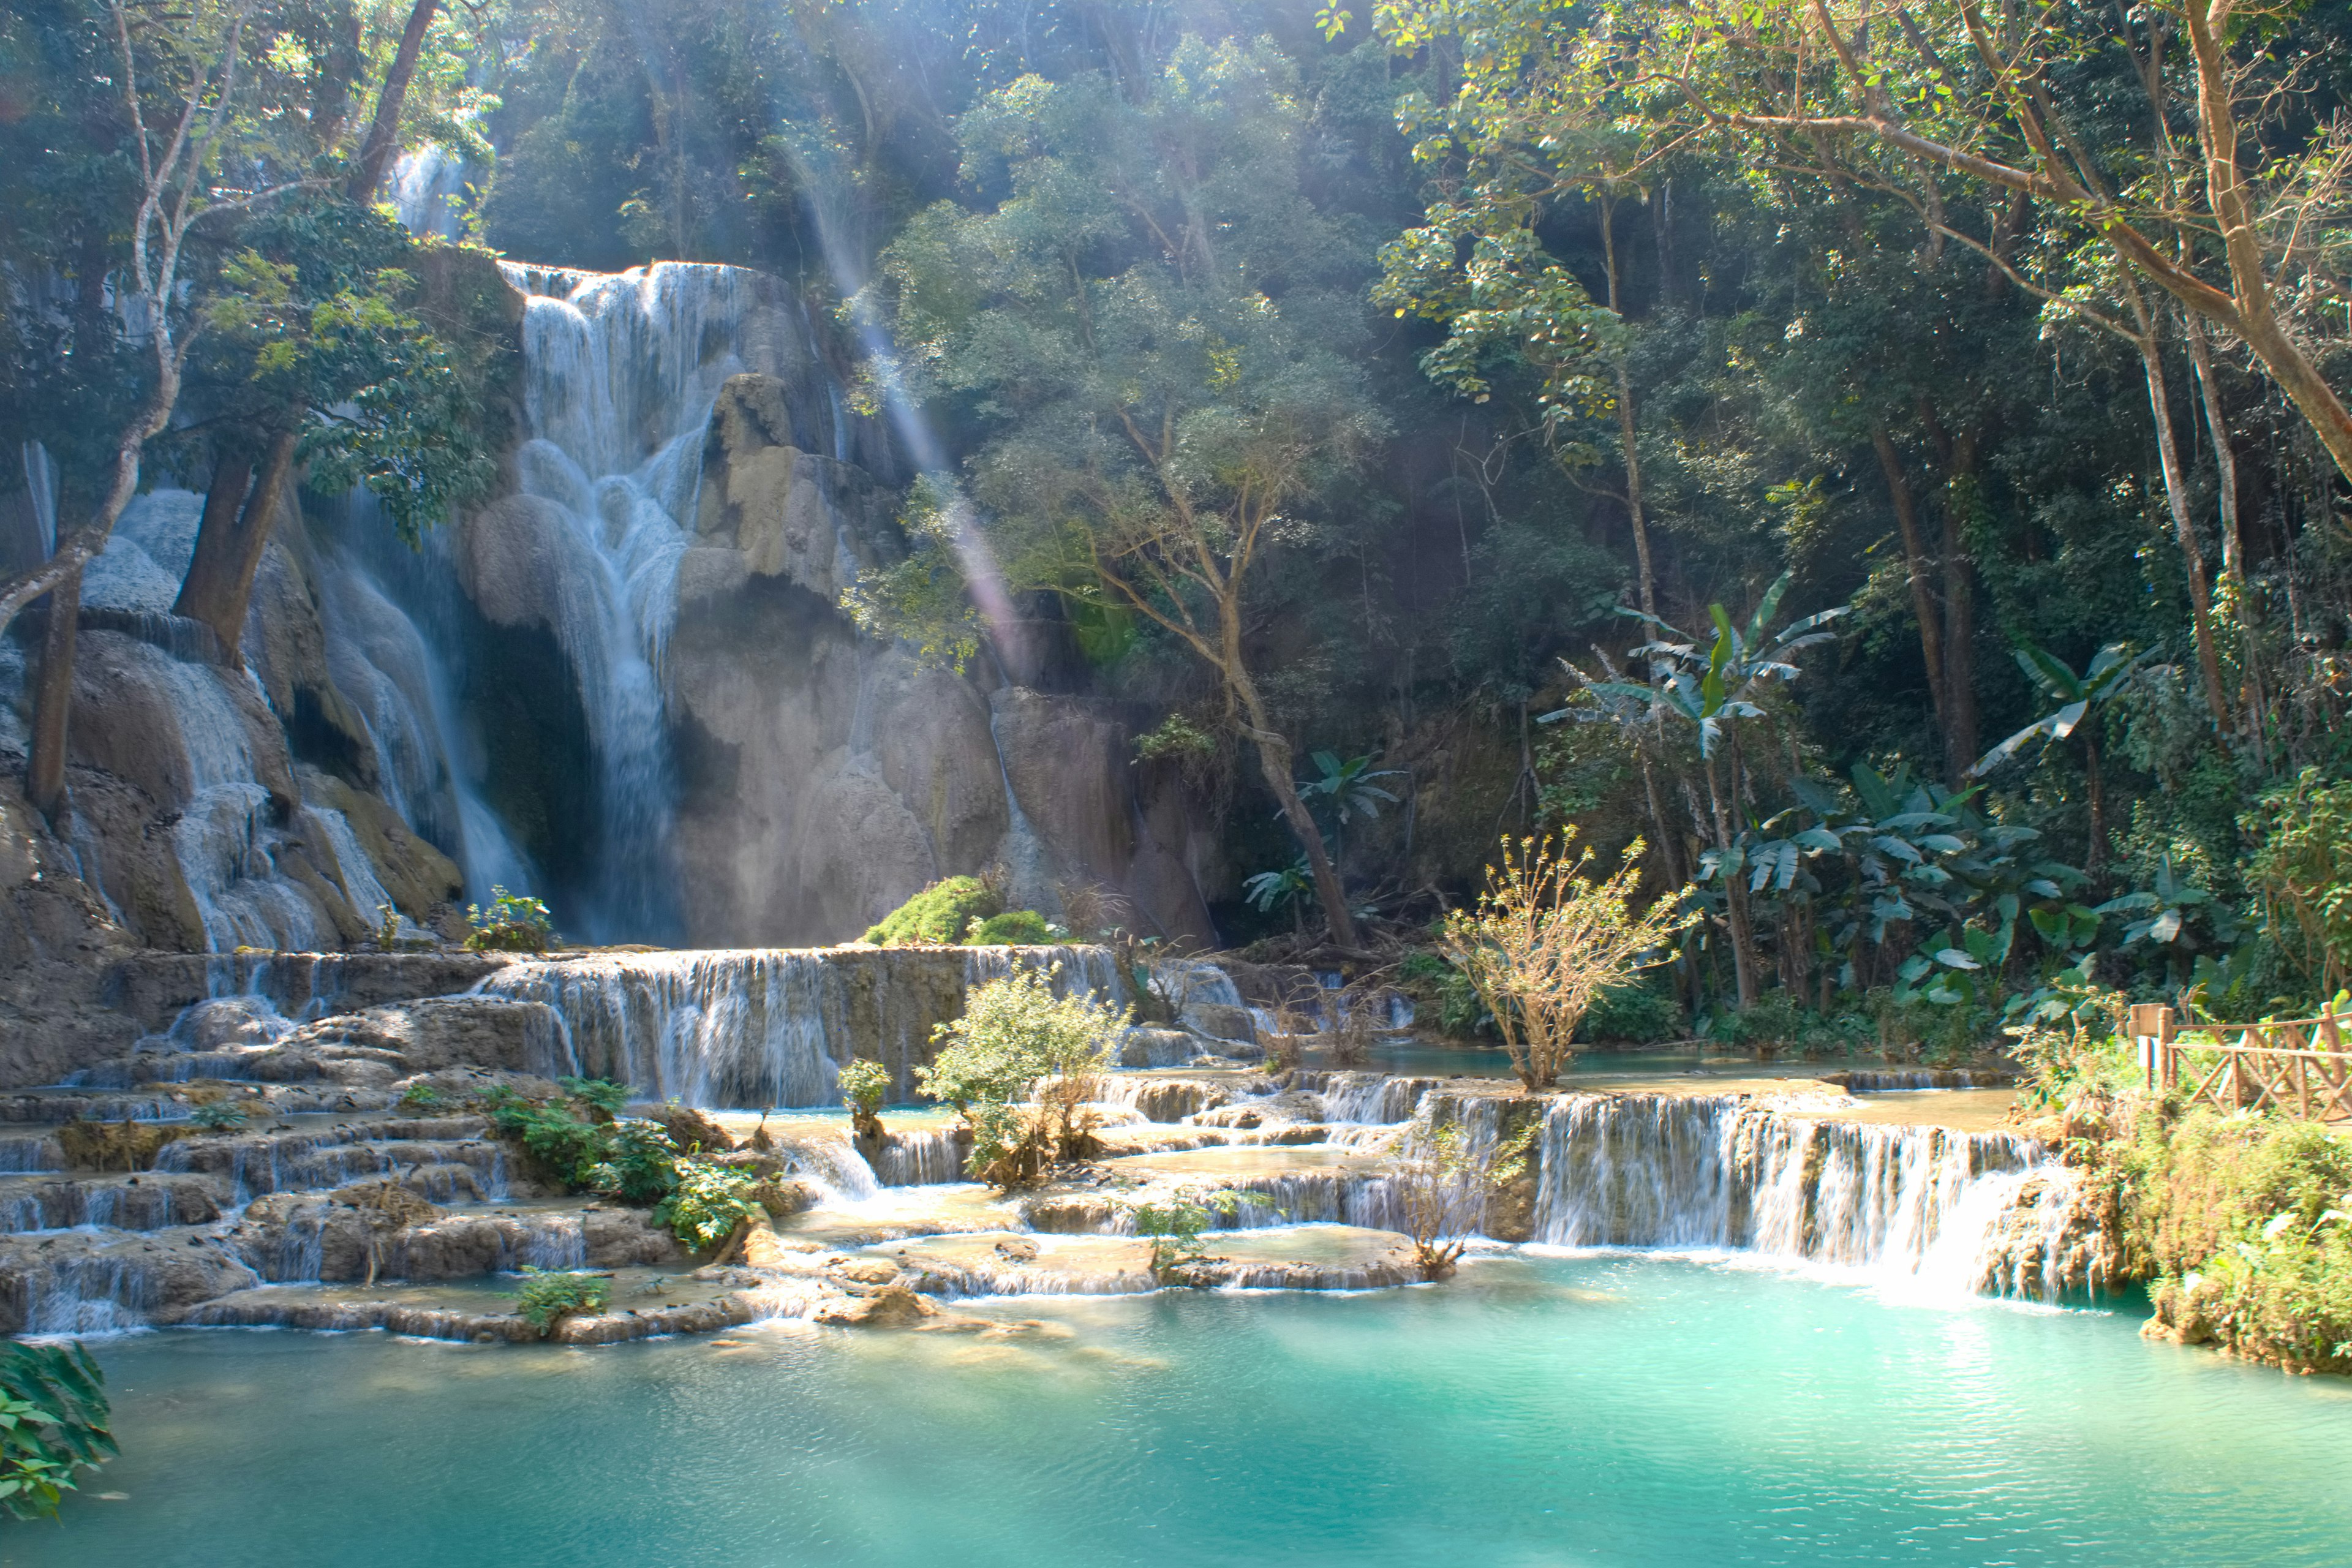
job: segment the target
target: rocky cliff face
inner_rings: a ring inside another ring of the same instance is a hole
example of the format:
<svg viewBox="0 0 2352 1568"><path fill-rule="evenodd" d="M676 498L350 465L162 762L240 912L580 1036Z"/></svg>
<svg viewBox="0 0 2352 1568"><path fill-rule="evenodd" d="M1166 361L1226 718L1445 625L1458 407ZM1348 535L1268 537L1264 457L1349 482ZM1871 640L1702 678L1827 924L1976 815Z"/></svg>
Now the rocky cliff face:
<svg viewBox="0 0 2352 1568"><path fill-rule="evenodd" d="M70 755L71 819L57 836L14 804L0 954L47 964L131 949L336 949L364 942L387 905L414 925L452 930L469 889L592 880L634 819L654 825L681 941L703 946L809 944L848 939L928 881L1002 863L1020 901L1055 913L1080 885L1122 894L1145 929L1201 939L1212 935L1196 876L1213 849L1175 780L1133 765L1129 727L1111 705L1011 684L992 669L957 677L861 634L838 605L858 572L898 552L897 462L878 425L844 412L803 311L776 281L715 268L604 279L508 270L523 280L510 316L523 348L541 343L517 419L537 433L516 452L509 489L415 557L383 547L365 506L306 496L282 510L237 650L170 614L202 498L166 488L140 498L87 584ZM621 718L614 650L630 641L656 682L657 767L624 779L599 756ZM30 619L0 643L0 772L21 774ZM664 795L665 811L631 818L608 809L615 781ZM47 994L79 994L52 974Z"/></svg>
<svg viewBox="0 0 2352 1568"><path fill-rule="evenodd" d="M866 637L838 606L859 570L889 561L903 546L892 518L896 499L857 468L809 450L777 379L745 374L722 387L709 422L694 532L677 568L677 613L666 674L680 777L677 847L694 943L778 945L846 940L929 880L1002 862L1019 901L1057 912L1065 887L1097 882L1126 893L1154 929L1205 939L1209 922L1185 858L1196 849L1181 800L1138 800L1126 727L1093 704L924 668L908 650Z"/></svg>

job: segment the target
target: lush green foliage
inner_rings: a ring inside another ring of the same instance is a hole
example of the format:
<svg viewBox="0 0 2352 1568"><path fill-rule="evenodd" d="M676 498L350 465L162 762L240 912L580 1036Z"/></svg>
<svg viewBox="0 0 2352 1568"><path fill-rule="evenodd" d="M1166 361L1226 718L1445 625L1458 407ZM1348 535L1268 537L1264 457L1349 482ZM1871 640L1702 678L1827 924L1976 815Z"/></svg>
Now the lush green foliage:
<svg viewBox="0 0 2352 1568"><path fill-rule="evenodd" d="M2126 1237L2132 1258L2154 1279L2150 1289L2161 1314L2192 1339L2209 1338L2248 1355L2303 1369L2352 1372L2352 1144L2315 1123L2286 1117L2228 1117L2203 1106L2175 1121L2154 1110L2142 1113L2119 1157Z"/></svg>
<svg viewBox="0 0 2352 1568"><path fill-rule="evenodd" d="M741 1226L764 1217L766 1212L754 1193L761 1179L756 1170L683 1155L674 1162L675 1185L654 1212L653 1223L668 1226L680 1240L699 1250L720 1247Z"/></svg>
<svg viewBox="0 0 2352 1568"><path fill-rule="evenodd" d="M503 1089L488 1098L492 1125L515 1141L552 1177L574 1192L594 1192L639 1206L657 1203L675 1185L678 1151L667 1131L655 1121L613 1119L612 1109L626 1100L626 1088L597 1080L565 1079L572 1098L562 1103L537 1103Z"/></svg>
<svg viewBox="0 0 2352 1568"><path fill-rule="evenodd" d="M1041 945L1052 943L1066 933L1060 932L1034 910L1018 910L971 920L963 940L971 945Z"/></svg>
<svg viewBox="0 0 2352 1568"><path fill-rule="evenodd" d="M1184 1282L1192 1270L1210 1258L1204 1237L1219 1218L1230 1218L1249 1195L1226 1189L1204 1189L1188 1186L1178 1189L1164 1198L1129 1205L1126 1209L1137 1234L1150 1244L1151 1272L1164 1283Z"/></svg>
<svg viewBox="0 0 2352 1568"><path fill-rule="evenodd" d="M2325 784L2316 769L2306 768L2288 785L2263 795L2245 823L2256 847L2248 863L2248 879L2260 899L2264 934L2293 958L2305 975L2326 993L2340 989L2352 978L2352 783Z"/></svg>
<svg viewBox="0 0 2352 1568"><path fill-rule="evenodd" d="M1132 1014L1079 994L1055 996L1056 970L1028 969L971 988L963 1016L936 1027L934 1060L915 1072L923 1093L959 1110L975 1135L970 1168L977 1178L1004 1187L1036 1179L1051 1163L1087 1153L1094 1122L1088 1105L1099 1095L1101 1073L1112 1066Z"/></svg>
<svg viewBox="0 0 2352 1568"><path fill-rule="evenodd" d="M496 887L493 903L487 910L477 905L467 906L468 932L464 945L473 951L544 952L555 940L551 918L545 903L535 897L510 894L502 887Z"/></svg>
<svg viewBox="0 0 2352 1568"><path fill-rule="evenodd" d="M584 1271L544 1271L527 1266L522 1269L524 1283L517 1294L520 1314L546 1338L566 1316L601 1313L610 1302L610 1282L607 1277Z"/></svg>
<svg viewBox="0 0 2352 1568"><path fill-rule="evenodd" d="M0 1509L19 1520L55 1516L65 1491L78 1489L77 1473L94 1469L119 1452L110 1427L110 1407L101 1370L84 1345L70 1342L51 1344L0 1343Z"/></svg>
<svg viewBox="0 0 2352 1568"><path fill-rule="evenodd" d="M948 878L924 888L866 931L861 940L875 946L950 945L963 942L973 925L1003 910L1003 896L978 877L965 875Z"/></svg>
<svg viewBox="0 0 2352 1568"><path fill-rule="evenodd" d="M840 1076L841 1104L847 1106L860 1131L883 1131L878 1112L889 1099L889 1068L859 1058L852 1063L844 1063Z"/></svg>

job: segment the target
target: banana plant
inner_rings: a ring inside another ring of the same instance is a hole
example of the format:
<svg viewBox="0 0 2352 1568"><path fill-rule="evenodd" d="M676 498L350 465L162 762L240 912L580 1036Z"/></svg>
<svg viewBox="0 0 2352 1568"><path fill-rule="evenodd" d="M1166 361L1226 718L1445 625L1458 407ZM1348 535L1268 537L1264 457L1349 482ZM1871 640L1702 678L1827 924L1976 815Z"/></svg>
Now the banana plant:
<svg viewBox="0 0 2352 1568"><path fill-rule="evenodd" d="M1792 574L1785 573L1767 590L1746 623L1736 622L1719 602L1709 608L1715 636L1706 640L1676 629L1656 616L1621 607L1620 613L1651 626L1654 639L1632 651L1649 664L1650 682L1596 681L1586 688L1591 700L1643 705L1662 725L1686 725L1695 732L1706 785L1712 833L1713 876L1722 884L1740 1006L1751 1005L1758 996L1757 959L1743 871L1748 858L1736 804L1748 795L1736 725L1763 716L1762 700L1774 681L1793 682L1801 672L1793 655L1832 638L1822 627L1848 612L1848 605L1830 608L1776 630L1771 626Z"/></svg>
<svg viewBox="0 0 2352 1568"><path fill-rule="evenodd" d="M2104 872L2109 852L2097 716L2105 706L2151 676L2156 668L2146 664L2150 652L2131 653L2125 643L2113 643L2102 647L2080 674L2038 645L2021 639L2015 650L2016 659L2028 677L2057 707L1994 746L1969 770L1971 777L1983 777L2039 737L2049 744L2079 733L2083 743L2090 824L2087 869L2094 881Z"/></svg>
<svg viewBox="0 0 2352 1568"><path fill-rule="evenodd" d="M2168 853L2160 859L2152 888L2126 894L2097 906L2095 914L2135 916L2125 931L2120 946L2127 950L2144 943L2160 951L2168 971L2177 977L2198 955L2229 948L2239 933L2239 922L2231 909L2179 870Z"/></svg>
<svg viewBox="0 0 2352 1568"><path fill-rule="evenodd" d="M1370 782L1376 779L1403 776L1402 770L1373 770L1374 757L1369 754L1343 761L1335 751L1322 750L1311 754L1320 776L1299 784L1297 792L1303 800L1329 800L1335 818L1334 841L1334 863L1344 864L1344 828L1355 814L1370 818L1378 816L1380 803L1397 804L1398 795Z"/></svg>
<svg viewBox="0 0 2352 1568"><path fill-rule="evenodd" d="M1245 900L1262 912L1269 913L1285 901L1290 905L1295 925L1303 930L1303 901L1313 893L1314 886L1309 864L1303 857L1289 867L1261 871L1244 880Z"/></svg>
<svg viewBox="0 0 2352 1568"><path fill-rule="evenodd" d="M1884 944L1891 926L1932 919L1956 930L1979 928L1990 935L1993 961L2007 962L2021 913L2031 915L2039 934L2052 908L2063 910L2068 889L2083 881L2082 872L2054 861L2032 857L2030 847L2042 837L2034 829L1990 822L1974 805L1980 785L1956 792L1912 778L1906 764L1886 776L1863 763L1853 769L1851 793L1829 781L1800 776L1790 786L1814 822L1799 831L1757 842L1746 851L1753 891L1834 879L1842 888L1822 936L1848 956L1841 983L1855 985L1861 946ZM1845 870L1843 879L1794 872L1793 861L1831 858ZM1925 948L1930 969L1938 952L1974 956L1963 939L1948 936Z"/></svg>

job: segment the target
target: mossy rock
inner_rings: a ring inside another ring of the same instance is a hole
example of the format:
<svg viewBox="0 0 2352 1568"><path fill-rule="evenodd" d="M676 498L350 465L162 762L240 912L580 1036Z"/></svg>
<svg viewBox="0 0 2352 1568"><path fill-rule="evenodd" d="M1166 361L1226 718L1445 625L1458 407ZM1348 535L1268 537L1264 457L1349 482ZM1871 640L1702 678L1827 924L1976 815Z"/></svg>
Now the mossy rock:
<svg viewBox="0 0 2352 1568"><path fill-rule="evenodd" d="M1003 904L995 893L976 876L950 877L920 890L864 933L863 942L876 946L951 945L963 941L974 920L985 921L1000 912Z"/></svg>

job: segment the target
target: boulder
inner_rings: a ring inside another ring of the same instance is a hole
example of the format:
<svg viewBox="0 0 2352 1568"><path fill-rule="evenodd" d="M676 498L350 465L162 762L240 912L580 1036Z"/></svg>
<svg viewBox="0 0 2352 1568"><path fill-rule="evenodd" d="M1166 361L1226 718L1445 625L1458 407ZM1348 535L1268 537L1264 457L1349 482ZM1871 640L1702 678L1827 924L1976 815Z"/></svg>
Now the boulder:
<svg viewBox="0 0 2352 1568"><path fill-rule="evenodd" d="M673 1103L645 1103L629 1106L625 1114L660 1124L681 1152L699 1151L706 1154L728 1153L736 1148L732 1136L703 1110Z"/></svg>
<svg viewBox="0 0 2352 1568"><path fill-rule="evenodd" d="M868 1295L825 1305L814 1313L814 1321L832 1326L870 1328L911 1328L941 1315L938 1303L902 1286L892 1286Z"/></svg>
<svg viewBox="0 0 2352 1568"><path fill-rule="evenodd" d="M506 1072L547 1073L562 1060L561 1017L546 1003L471 994L387 1004L355 1014L330 1016L301 1027L286 1037L287 1049L310 1051L324 1059L351 1059L355 1052L367 1051L400 1074L431 1073L456 1068L479 1068Z"/></svg>

